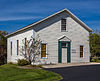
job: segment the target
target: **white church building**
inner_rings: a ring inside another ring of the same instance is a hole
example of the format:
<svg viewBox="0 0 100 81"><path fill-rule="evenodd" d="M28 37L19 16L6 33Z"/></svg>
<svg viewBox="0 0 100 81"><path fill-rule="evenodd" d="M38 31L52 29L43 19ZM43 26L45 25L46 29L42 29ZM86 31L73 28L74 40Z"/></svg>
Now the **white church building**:
<svg viewBox="0 0 100 81"><path fill-rule="evenodd" d="M18 47L22 45L22 40L25 39L27 41L31 36L36 37L34 36L39 35L41 39L42 43L41 44L41 52L39 60L40 58L41 63L73 63L86 62L90 62L90 54L89 37L89 33L92 32L92 29L90 28L78 18L68 10L66 9L64 9L60 11L37 22L31 24L23 28L11 33L7 35L7 62L12 62L16 63L17 61L17 59L21 59L22 57L19 50L21 49Z"/></svg>

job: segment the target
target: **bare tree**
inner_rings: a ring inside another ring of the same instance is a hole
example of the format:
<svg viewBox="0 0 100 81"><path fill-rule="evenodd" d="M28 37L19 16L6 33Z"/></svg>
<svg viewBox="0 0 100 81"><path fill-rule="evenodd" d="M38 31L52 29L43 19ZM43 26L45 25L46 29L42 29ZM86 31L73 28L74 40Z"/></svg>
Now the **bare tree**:
<svg viewBox="0 0 100 81"><path fill-rule="evenodd" d="M22 40L23 44L20 51L21 51L21 53L24 57L24 58L30 62L30 64L34 64L33 65L41 63L40 62L39 58L40 54L40 48L42 40L41 42L40 38L38 34L35 38L32 36L31 37L29 40L25 41L25 40L26 39Z"/></svg>

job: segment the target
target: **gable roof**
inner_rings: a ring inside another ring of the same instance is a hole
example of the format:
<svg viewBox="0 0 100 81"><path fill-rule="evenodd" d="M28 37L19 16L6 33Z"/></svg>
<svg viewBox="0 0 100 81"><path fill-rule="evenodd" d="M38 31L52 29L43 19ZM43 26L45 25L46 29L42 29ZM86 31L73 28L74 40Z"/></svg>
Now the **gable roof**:
<svg viewBox="0 0 100 81"><path fill-rule="evenodd" d="M59 41L71 41L68 37L64 36L60 38Z"/></svg>
<svg viewBox="0 0 100 81"><path fill-rule="evenodd" d="M33 26L38 24L54 16L63 12L65 12L76 21L86 29L90 32L94 31L90 28L78 18L72 13L67 9L66 8L62 10L47 17L39 21L26 26L21 29L18 30L7 35L5 36L8 37L19 32L32 27Z"/></svg>

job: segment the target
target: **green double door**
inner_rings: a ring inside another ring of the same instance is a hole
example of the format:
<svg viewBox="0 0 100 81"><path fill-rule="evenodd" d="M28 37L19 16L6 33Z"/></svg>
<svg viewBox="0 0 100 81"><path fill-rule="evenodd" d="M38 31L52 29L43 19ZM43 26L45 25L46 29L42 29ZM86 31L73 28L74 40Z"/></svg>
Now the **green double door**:
<svg viewBox="0 0 100 81"><path fill-rule="evenodd" d="M63 61L64 59L64 62L69 63L70 63L71 59L70 50L70 42L68 41L59 41L58 44L58 63L63 63ZM64 55L65 55L65 56L64 57Z"/></svg>

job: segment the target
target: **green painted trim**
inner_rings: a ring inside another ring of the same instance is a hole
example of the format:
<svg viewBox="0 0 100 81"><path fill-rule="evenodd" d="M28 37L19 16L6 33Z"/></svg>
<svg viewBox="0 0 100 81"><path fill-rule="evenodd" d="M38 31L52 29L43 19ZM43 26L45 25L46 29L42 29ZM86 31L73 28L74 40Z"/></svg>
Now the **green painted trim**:
<svg viewBox="0 0 100 81"><path fill-rule="evenodd" d="M68 42L68 46L67 51L68 49L67 54L67 62L70 63L71 59L70 48L70 42Z"/></svg>
<svg viewBox="0 0 100 81"><path fill-rule="evenodd" d="M62 61L62 57L61 52L62 54L61 46L61 42L59 40L58 47L58 63L61 63Z"/></svg>
<svg viewBox="0 0 100 81"><path fill-rule="evenodd" d="M58 44L58 63L62 63L62 48L61 44L63 43L67 43L68 44L67 51L67 62L70 63L71 61L71 52L70 51L71 47L71 43L68 41L59 41Z"/></svg>

